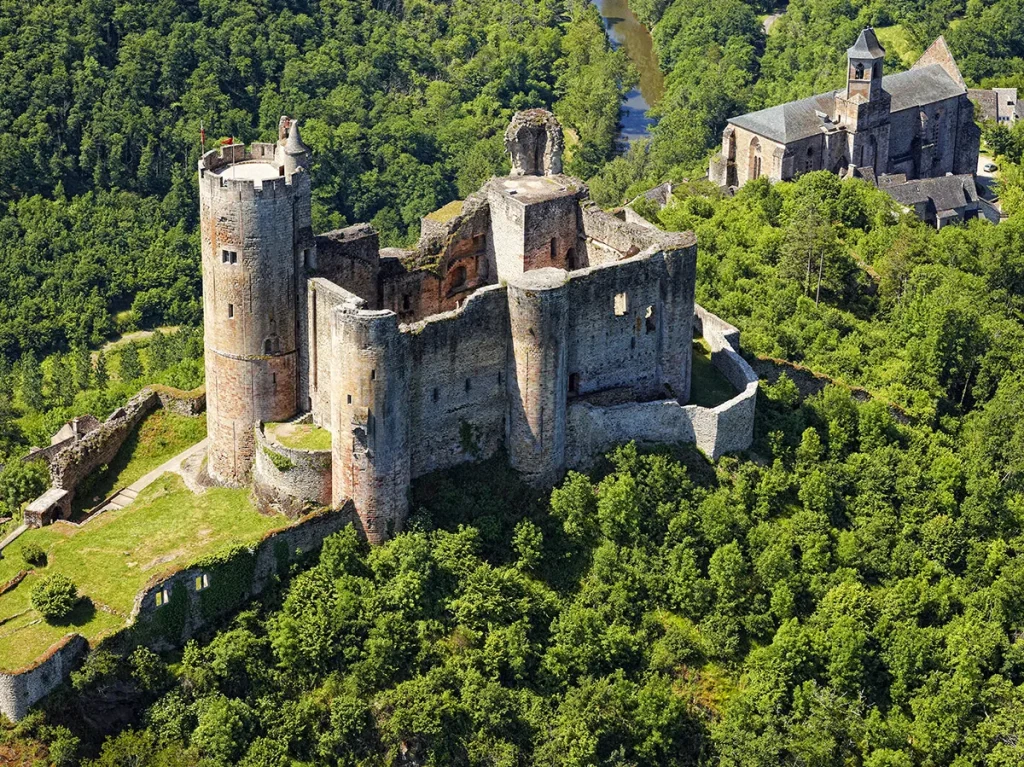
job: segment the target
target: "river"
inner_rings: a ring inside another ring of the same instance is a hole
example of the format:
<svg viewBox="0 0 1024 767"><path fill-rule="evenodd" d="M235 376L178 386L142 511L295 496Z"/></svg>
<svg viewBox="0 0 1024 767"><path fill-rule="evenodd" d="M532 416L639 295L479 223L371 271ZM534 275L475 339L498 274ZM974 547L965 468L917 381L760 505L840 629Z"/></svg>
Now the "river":
<svg viewBox="0 0 1024 767"><path fill-rule="evenodd" d="M663 76L659 67L650 33L629 8L626 0L594 0L603 20L613 47L621 47L639 73L639 84L628 93L622 108L620 140L631 141L648 136L650 126L655 122L646 116L647 110L661 98L664 88Z"/></svg>

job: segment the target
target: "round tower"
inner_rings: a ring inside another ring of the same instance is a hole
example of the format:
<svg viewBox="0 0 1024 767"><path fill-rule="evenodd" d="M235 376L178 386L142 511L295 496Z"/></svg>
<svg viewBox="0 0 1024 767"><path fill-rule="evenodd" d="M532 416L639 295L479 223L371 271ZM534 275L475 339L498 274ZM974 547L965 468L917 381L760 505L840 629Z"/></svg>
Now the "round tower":
<svg viewBox="0 0 1024 767"><path fill-rule="evenodd" d="M280 420L291 418L297 411L298 294L302 262L308 259L312 246L309 180L304 168L296 161L288 171L284 160L285 148L279 144L228 145L206 153L199 163L206 380L209 447L208 471L213 479L233 486L246 483L254 456L254 424Z"/></svg>
<svg viewBox="0 0 1024 767"><path fill-rule="evenodd" d="M401 530L408 512L408 492L411 480L411 457L409 435L409 400L405 339L399 331L397 315L390 311L355 310L345 306L337 308L332 316L333 336L331 369L332 397L333 505L338 508L348 499L352 500L366 536L371 543L381 542Z"/></svg>
<svg viewBox="0 0 1024 767"><path fill-rule="evenodd" d="M568 390L567 359L568 296L566 271L555 268L544 268L528 271L510 280L507 288L511 324L512 354L508 376L510 416L508 430L509 464L533 484L544 485L556 482L565 468L566 414Z"/></svg>

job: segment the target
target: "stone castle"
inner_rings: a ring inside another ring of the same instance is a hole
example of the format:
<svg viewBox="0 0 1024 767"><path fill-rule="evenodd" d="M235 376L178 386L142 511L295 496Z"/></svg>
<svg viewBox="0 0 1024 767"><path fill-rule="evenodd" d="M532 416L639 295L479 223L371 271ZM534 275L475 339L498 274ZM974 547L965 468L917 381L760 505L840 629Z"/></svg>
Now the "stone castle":
<svg viewBox="0 0 1024 767"><path fill-rule="evenodd" d="M504 451L512 467L538 486L556 481L567 468L581 467L620 442L694 442L713 458L751 444L756 377L738 354L737 331L694 305L696 242L692 233L664 233L641 219L622 220L592 205L581 181L562 174L562 130L549 111L531 110L515 115L504 137L513 162L510 176L491 179L480 191L425 218L416 249L381 248L372 227L359 225L317 236L310 225L310 156L295 121L282 117L277 143L233 144L205 153L199 163L209 445L207 471L213 480L230 485L253 483L258 499L286 509L352 504L365 535L374 542L400 530L408 512L410 482L418 476ZM737 389L737 396L714 409L688 405L694 326L711 345L713 362ZM306 419L330 432L331 451L291 450L273 441L269 424Z"/></svg>
<svg viewBox="0 0 1024 767"><path fill-rule="evenodd" d="M943 38L939 37L909 70L883 76L884 50L872 29L867 27L847 53L847 84L842 89L731 118L723 132L721 153L712 160L709 176L718 185L735 188L763 175L774 181L789 180L809 171L826 170L839 174L861 176L874 183L883 176L894 176L879 186L889 187L912 180L974 174L978 163L980 134L964 80Z"/></svg>

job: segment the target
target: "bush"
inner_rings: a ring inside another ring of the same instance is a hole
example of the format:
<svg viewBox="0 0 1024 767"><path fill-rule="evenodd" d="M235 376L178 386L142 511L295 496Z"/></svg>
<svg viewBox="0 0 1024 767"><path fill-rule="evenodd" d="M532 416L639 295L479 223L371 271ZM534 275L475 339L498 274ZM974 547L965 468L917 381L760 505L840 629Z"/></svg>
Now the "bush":
<svg viewBox="0 0 1024 767"><path fill-rule="evenodd" d="M21 548L21 555L24 562L30 566L45 566L47 559L46 555L42 548L36 544L29 543Z"/></svg>
<svg viewBox="0 0 1024 767"><path fill-rule="evenodd" d="M78 600L77 586L66 576L59 574L55 574L44 579L35 586L31 593L31 602L33 607L49 621L54 621L62 619L70 613Z"/></svg>

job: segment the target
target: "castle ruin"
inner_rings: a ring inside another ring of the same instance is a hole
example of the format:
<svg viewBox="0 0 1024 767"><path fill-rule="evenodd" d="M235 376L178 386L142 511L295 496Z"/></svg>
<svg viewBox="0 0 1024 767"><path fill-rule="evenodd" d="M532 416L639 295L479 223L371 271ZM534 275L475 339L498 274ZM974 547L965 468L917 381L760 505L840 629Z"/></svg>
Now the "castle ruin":
<svg viewBox="0 0 1024 767"><path fill-rule="evenodd" d="M756 378L739 356L737 331L698 308L698 326L717 328L713 359L738 390L736 398L714 409L688 405L695 310L696 241L692 233L665 233L644 222L628 223L595 207L581 181L562 174L562 131L553 115L541 109L516 114L504 138L514 166L510 176L490 179L479 192L423 218L421 238L415 249L380 248L376 231L362 224L314 237L310 214L309 152L301 140L298 123L284 116L276 144L228 145L206 153L199 162L209 439L208 474L225 485L255 484L257 496L266 502L342 505L351 501L366 537L377 542L400 530L408 512L410 483L418 476L505 451L511 466L536 485L548 485L623 440L695 442L712 458L751 444ZM267 436L267 423L304 419L330 431L332 448L320 458L297 450L282 456Z"/></svg>

